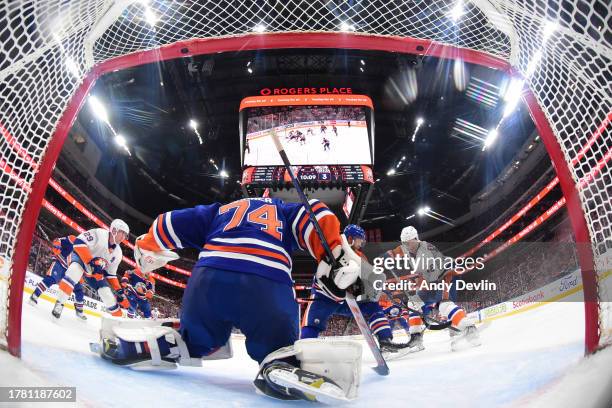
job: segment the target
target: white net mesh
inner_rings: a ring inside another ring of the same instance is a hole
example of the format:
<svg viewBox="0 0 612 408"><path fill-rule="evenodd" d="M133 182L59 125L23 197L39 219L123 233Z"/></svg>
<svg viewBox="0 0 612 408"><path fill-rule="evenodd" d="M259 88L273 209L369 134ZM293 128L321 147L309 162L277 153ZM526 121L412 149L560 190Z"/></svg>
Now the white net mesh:
<svg viewBox="0 0 612 408"><path fill-rule="evenodd" d="M0 148L2 155L0 182L2 193L0 204L0 256L7 264L14 256L15 240L28 194L27 184L32 183L36 169L34 164L41 161L60 118L87 72L96 64L108 59L185 40L253 34L258 25L265 27L266 33L285 32L336 32L340 30L368 35L410 37L482 52L507 61L524 76L558 139L575 182L579 185L581 203L588 225L596 260L604 260L612 232L612 187L610 157L610 129L612 76L610 4L608 0L587 2L570 0L560 2L476 0L462 4L455 1L330 1L302 0L266 1L163 1L20 1L0 0ZM6 301L10 294L11 265L0 273L0 344L8 331ZM600 319L603 344L611 342L612 312L608 303L600 302ZM603 288L604 277L612 267L600 262L600 295L602 302L611 296ZM556 22L557 26L551 36L547 22ZM593 135L601 128L600 136L593 140ZM582 155L583 146L590 146Z"/></svg>

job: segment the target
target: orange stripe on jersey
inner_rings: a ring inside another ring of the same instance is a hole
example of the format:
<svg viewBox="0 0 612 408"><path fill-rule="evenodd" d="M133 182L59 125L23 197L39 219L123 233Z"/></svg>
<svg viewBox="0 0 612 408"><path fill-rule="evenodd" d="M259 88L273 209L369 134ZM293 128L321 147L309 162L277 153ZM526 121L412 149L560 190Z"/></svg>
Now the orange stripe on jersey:
<svg viewBox="0 0 612 408"><path fill-rule="evenodd" d="M162 214L158 217L157 222L157 231L159 236L168 249L174 249L174 245L171 242L166 235L164 231L163 226L164 219L166 214Z"/></svg>
<svg viewBox="0 0 612 408"><path fill-rule="evenodd" d="M88 264L93 258L93 257L88 247L84 244L78 244L73 247L73 251L77 254L84 264Z"/></svg>
<svg viewBox="0 0 612 408"><path fill-rule="evenodd" d="M69 296L72 294L74 288L67 282L66 281L62 279L58 285L60 290L64 293Z"/></svg>
<svg viewBox="0 0 612 408"><path fill-rule="evenodd" d="M312 302L308 302L307 307L306 305L305 311L302 317L301 327L302 326L303 327L307 325L308 321L308 316L310 309L311 306L313 302L311 301ZM314 300L314 296L315 297L313 293L311 293L309 298L310 300Z"/></svg>
<svg viewBox="0 0 612 408"><path fill-rule="evenodd" d="M423 321L421 317L417 316L413 317L411 317L409 318L409 322L410 326L418 326L423 324Z"/></svg>
<svg viewBox="0 0 612 408"><path fill-rule="evenodd" d="M341 245L340 230L340 223L337 217L333 213L329 213L321 217L318 221L322 231L332 251L337 246ZM309 239L310 246L317 261L320 261L325 255L325 250L317 233L313 227Z"/></svg>
<svg viewBox="0 0 612 408"><path fill-rule="evenodd" d="M151 226L148 232L140 239L137 242L138 247L142 249L151 251L156 252L161 250L161 249L155 240L154 235L153 226Z"/></svg>
<svg viewBox="0 0 612 408"><path fill-rule="evenodd" d="M121 289L118 278L115 276L110 276L106 278L111 287L116 291Z"/></svg>
<svg viewBox="0 0 612 408"><path fill-rule="evenodd" d="M270 251L263 249L245 247L235 246L226 246L218 245L206 244L203 249L236 253L244 253L249 254L266 256L274 258L282 261L288 264L289 262L288 258L283 255Z"/></svg>
<svg viewBox="0 0 612 408"><path fill-rule="evenodd" d="M299 223L297 231L298 233L298 237L299 243L302 248L306 248L306 245L303 239L302 233L304 229L306 224L310 219L306 210L303 211L305 211L303 215L304 217L300 223ZM326 208L326 205L320 202L316 202L314 206L312 206L313 213L322 208Z"/></svg>
<svg viewBox="0 0 612 408"><path fill-rule="evenodd" d="M118 308L118 309L110 313L112 316L117 317L122 317L122 312L120 308Z"/></svg>
<svg viewBox="0 0 612 408"><path fill-rule="evenodd" d="M453 327L457 327L458 325L463 319L466 315L465 311L462 309L460 310L458 310L454 315L452 319L452 325Z"/></svg>

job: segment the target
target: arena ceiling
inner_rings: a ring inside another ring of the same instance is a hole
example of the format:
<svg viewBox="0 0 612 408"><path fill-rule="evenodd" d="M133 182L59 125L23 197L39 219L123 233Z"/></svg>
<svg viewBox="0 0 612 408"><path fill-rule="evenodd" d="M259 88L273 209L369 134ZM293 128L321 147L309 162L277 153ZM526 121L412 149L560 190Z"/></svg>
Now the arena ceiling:
<svg viewBox="0 0 612 408"><path fill-rule="evenodd" d="M258 94L262 88L323 87L347 87L357 94L366 94L373 99L376 122L374 171L377 183L364 219L375 219L371 226L397 225L396 217L403 219L426 204L452 220L469 211L471 199L497 177L506 166L514 161L518 150L533 133L534 127L525 108L519 106L499 129L499 139L486 150L482 149L486 133L500 122L504 108L502 96L509 79L500 71L431 57L357 50L289 49L284 50L232 52L177 59L107 74L98 81L92 92L106 107L111 127L126 138L131 156L114 143L112 131L85 104L78 118L78 134L73 128L72 136L88 138L100 146L103 156L95 176L127 204L152 217L168 209L216 201L225 202L241 196L239 181L241 175L238 127L238 109L241 98ZM413 220L424 229L436 227L440 222L427 218ZM191 119L197 121L202 144L189 124ZM424 121L412 142L418 117ZM220 170L225 170L229 177L221 177Z"/></svg>

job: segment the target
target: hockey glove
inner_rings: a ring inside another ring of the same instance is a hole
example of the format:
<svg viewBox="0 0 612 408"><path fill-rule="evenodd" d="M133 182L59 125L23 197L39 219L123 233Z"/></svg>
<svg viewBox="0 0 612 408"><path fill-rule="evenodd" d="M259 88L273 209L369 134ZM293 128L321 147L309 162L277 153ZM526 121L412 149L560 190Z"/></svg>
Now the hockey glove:
<svg viewBox="0 0 612 408"><path fill-rule="evenodd" d="M116 292L116 296L117 302L123 309L128 309L130 308L130 304L127 298L123 289L121 289Z"/></svg>
<svg viewBox="0 0 612 408"><path fill-rule="evenodd" d="M321 261L318 266L316 275L317 283L322 290L330 297L339 302L346 297L346 288L350 286L356 282L360 275L360 268L359 264L345 255L345 252L337 247L334 251L336 256L333 268L327 261Z"/></svg>
<svg viewBox="0 0 612 408"><path fill-rule="evenodd" d="M155 252L143 249L139 247L138 242L143 236L141 236L136 240L136 244L134 247L134 256L136 263L142 272L149 272L164 266L169 262L174 260L179 259L179 255L171 251L166 250Z"/></svg>
<svg viewBox="0 0 612 408"><path fill-rule="evenodd" d="M88 264L90 271L88 277L92 277L98 281L101 281L105 279L106 272L109 266L109 264L107 260L103 258L99 257L94 257L96 258L92 258Z"/></svg>

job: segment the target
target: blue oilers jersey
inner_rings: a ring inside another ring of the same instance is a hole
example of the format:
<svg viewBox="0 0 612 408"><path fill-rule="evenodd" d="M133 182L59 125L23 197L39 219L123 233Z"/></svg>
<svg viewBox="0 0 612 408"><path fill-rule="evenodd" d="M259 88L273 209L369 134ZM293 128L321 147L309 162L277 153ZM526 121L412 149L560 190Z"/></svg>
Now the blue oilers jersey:
<svg viewBox="0 0 612 408"><path fill-rule="evenodd" d="M144 274L137 270L127 270L124 274L121 280L121 285L130 293L142 300L151 298L155 290L154 279L145 276Z"/></svg>
<svg viewBox="0 0 612 408"><path fill-rule="evenodd" d="M52 252L56 260L63 266L67 268L68 266L68 256L72 253L73 249L73 245L75 241L76 237L71 235L65 237L57 238L52 242Z"/></svg>
<svg viewBox="0 0 612 408"><path fill-rule="evenodd" d="M140 248L155 251L182 248L195 248L201 250L196 265L259 275L277 281L292 285L291 271L292 267L291 253L298 249L306 250L317 260L324 258L324 250L304 207L297 203L284 203L281 199L269 198L248 198L222 205L218 203L180 210L172 211L159 215L146 235L137 241ZM317 200L310 200L311 206L331 248L340 245L340 232L338 219L325 205Z"/></svg>
<svg viewBox="0 0 612 408"><path fill-rule="evenodd" d="M397 320L401 318L408 319L408 311L400 307L395 305L392 305L384 309L384 312L388 319L389 320Z"/></svg>

